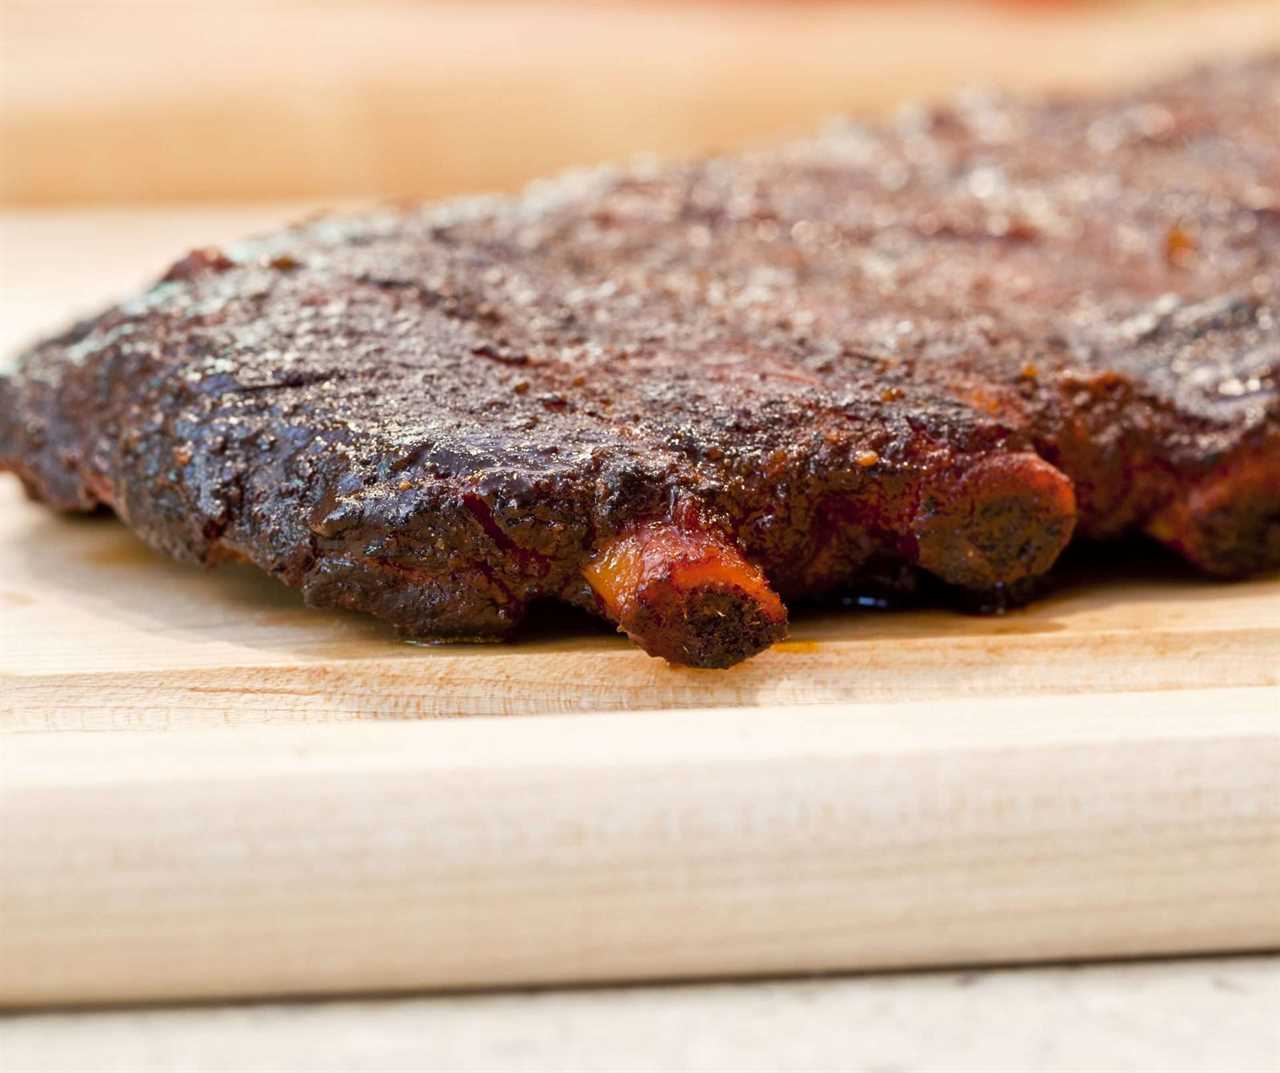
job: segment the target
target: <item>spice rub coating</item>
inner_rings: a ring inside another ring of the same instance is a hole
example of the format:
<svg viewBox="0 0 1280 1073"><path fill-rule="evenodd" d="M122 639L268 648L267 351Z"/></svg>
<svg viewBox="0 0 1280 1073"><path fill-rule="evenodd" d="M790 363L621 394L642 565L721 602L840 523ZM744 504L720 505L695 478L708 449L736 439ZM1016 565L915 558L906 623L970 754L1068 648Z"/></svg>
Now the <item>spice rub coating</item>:
<svg viewBox="0 0 1280 1073"><path fill-rule="evenodd" d="M470 640L507 637L535 599L561 599L608 615L649 651L679 663L728 666L783 636L783 600L918 570L970 591L1010 587L1046 572L1071 537L1146 531L1206 571L1234 577L1280 564L1280 57L1209 69L1109 100L1024 103L973 93L942 107L907 109L888 125L838 124L819 137L770 152L564 177L511 197L316 219L227 249L192 251L148 291L23 352L0 381L0 461L38 498L66 511L108 505L153 546L198 563L245 559L301 590L310 603L370 611L418 638Z"/></svg>

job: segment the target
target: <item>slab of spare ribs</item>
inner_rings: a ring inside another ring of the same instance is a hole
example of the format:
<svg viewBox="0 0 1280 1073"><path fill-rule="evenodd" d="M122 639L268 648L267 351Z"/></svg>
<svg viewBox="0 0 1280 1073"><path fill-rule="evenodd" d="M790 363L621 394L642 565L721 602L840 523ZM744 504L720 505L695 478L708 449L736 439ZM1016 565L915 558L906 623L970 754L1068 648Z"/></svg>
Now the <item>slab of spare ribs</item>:
<svg viewBox="0 0 1280 1073"><path fill-rule="evenodd" d="M109 506L150 544L186 561L249 560L321 605L365 610L415 637L445 641L507 638L535 599L556 598L606 615L648 652L680 664L725 668L785 634L785 600L923 572L961 590L1012 590L1049 570L1074 534L1101 539L1141 530L1211 574L1239 577L1280 563L1280 56L1203 70L1112 99L1027 104L969 94L944 107L908 109L889 125L846 124L776 151L562 178L513 197L314 220L231 248L190 253L149 290L22 353L0 381L0 460L36 498L64 511Z"/></svg>

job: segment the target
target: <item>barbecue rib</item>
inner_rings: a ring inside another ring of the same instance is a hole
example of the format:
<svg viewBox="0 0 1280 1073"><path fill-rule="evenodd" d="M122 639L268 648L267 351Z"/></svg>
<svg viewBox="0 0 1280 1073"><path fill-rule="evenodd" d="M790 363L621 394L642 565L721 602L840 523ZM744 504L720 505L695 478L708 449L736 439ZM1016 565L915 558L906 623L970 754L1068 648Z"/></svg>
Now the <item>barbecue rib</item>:
<svg viewBox="0 0 1280 1073"><path fill-rule="evenodd" d="M1008 589L1046 572L1075 532L1097 538L1144 530L1207 572L1231 577L1280 565L1280 57L1215 68L1111 100L1024 105L972 94L945 108L908 110L886 127L849 124L771 153L565 178L510 198L315 220L225 251L192 252L148 292L27 351L0 384L0 467L15 470L31 494L62 510L110 506L151 544L190 561L247 560L302 590L308 602L370 611L417 637L446 640L507 637L535 598L556 598L606 614L650 653L697 666L730 666L785 632L783 599L921 570L966 590Z"/></svg>

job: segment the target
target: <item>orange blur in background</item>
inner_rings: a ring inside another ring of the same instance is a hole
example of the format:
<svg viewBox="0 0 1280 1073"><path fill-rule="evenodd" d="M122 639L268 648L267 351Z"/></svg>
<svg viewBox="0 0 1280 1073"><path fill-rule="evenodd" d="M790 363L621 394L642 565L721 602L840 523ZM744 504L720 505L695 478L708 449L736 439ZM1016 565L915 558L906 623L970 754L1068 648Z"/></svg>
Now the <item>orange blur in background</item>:
<svg viewBox="0 0 1280 1073"><path fill-rule="evenodd" d="M1182 0L1099 0L1083 3L1012 0L992 4L803 2L685 3L410 2L363 4L348 0L143 3L8 0L0 10L0 203L15 206L345 199L378 196L430 197L478 189L508 189L567 166L623 159L642 149L673 156L727 149L807 132L833 113L882 111L908 97L933 96L975 82L1019 89L1092 88L1132 82L1199 58L1280 46L1280 5L1273 1L1211 4Z"/></svg>

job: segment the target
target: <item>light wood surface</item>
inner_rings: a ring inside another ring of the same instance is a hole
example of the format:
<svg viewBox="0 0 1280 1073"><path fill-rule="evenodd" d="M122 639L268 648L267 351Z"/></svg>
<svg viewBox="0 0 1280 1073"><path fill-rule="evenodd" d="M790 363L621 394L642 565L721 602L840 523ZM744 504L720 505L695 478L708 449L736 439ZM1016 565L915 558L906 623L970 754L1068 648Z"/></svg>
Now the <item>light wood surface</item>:
<svg viewBox="0 0 1280 1073"><path fill-rule="evenodd" d="M583 619L542 620L518 646L427 649L404 645L374 621L302 608L296 595L245 568L205 572L159 558L110 518L57 518L23 501L8 477L0 479L0 974L0 1003L90 1002L699 976L1280 947L1280 578L1212 585L1145 554L1093 568L1032 608L993 620L940 612L799 614L790 643L725 674L671 669ZM153 269L159 245L219 239L209 217L119 216L91 228L79 216L5 220L4 277L23 282L0 300L44 318ZM90 271L95 243L119 272L108 280ZM214 222L231 233L247 220L233 213Z"/></svg>
<svg viewBox="0 0 1280 1073"><path fill-rule="evenodd" d="M1280 749L1274 693L1237 689L1068 698L660 712L500 721L491 719L211 731L8 735L1 755L0 1002L18 1004L635 979L1262 948L1280 945Z"/></svg>
<svg viewBox="0 0 1280 1073"><path fill-rule="evenodd" d="M5 1L0 46L0 200L11 204L393 195L432 196L481 188L510 188L564 167L625 158L639 150L682 156L806 133L832 113L885 111L907 97L934 96L976 82L1016 89L1093 88L1141 80L1194 60L1280 47L1280 6L1272 0L1184 3L1065 4L1034 12L976 3L621 3L254 3L241 0L196 3Z"/></svg>

